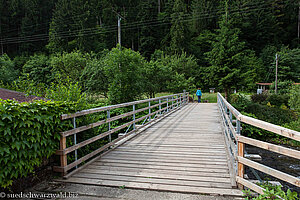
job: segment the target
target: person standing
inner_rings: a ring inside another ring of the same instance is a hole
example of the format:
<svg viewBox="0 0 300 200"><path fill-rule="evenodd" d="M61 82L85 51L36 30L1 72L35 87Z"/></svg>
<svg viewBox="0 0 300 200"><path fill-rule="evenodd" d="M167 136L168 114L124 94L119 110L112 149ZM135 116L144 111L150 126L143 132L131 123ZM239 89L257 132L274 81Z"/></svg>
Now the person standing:
<svg viewBox="0 0 300 200"><path fill-rule="evenodd" d="M199 87L196 93L196 94L198 98L198 103L202 102L201 101L201 99L202 93L200 88Z"/></svg>

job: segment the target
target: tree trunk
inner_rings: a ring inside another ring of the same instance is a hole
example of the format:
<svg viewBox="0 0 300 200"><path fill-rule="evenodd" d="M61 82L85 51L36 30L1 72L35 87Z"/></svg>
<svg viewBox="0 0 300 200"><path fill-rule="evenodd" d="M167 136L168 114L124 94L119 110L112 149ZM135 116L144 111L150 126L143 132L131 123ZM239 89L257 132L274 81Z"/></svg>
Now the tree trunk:
<svg viewBox="0 0 300 200"><path fill-rule="evenodd" d="M225 98L227 101L228 97L228 88L227 87L223 90L225 90Z"/></svg>

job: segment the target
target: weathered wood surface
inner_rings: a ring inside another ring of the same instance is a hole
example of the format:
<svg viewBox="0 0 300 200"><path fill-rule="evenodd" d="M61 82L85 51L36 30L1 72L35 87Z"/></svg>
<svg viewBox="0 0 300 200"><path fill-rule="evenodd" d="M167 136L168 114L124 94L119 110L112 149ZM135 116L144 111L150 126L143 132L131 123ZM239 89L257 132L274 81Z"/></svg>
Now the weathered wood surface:
<svg viewBox="0 0 300 200"><path fill-rule="evenodd" d="M232 177L229 171L224 137L222 133L220 115L216 104L190 104L177 111L144 131L137 136L103 156L63 181L82 184L100 185L144 189L182 192L199 193L240 196L243 192L232 188Z"/></svg>

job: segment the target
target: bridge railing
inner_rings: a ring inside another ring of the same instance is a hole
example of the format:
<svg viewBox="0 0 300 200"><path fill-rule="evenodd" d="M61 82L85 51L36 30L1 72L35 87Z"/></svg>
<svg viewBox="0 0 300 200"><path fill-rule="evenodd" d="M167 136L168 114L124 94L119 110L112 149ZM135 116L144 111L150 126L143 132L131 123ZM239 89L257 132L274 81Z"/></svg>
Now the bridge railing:
<svg viewBox="0 0 300 200"><path fill-rule="evenodd" d="M85 110L70 114L64 114L61 116L61 120L72 120L73 128L60 133L61 136L60 141L60 149L56 151L56 154L60 156L60 166L55 166L53 171L61 172L64 177L66 178L82 168L82 163L86 164L87 161L91 163L96 159L95 157L108 151L109 149L117 147L122 140L148 125L160 118L162 118L186 105L188 102L189 93L182 93L165 96L143 100L96 108ZM99 121L78 127L77 126L76 119L80 117L97 113L98 114L102 113L106 111L106 117ZM78 157L77 150L87 145L108 137L108 143L89 153L79 158ZM82 132L102 125L107 125L107 131L98 134L78 143L77 142L77 136L83 136L77 134L85 134ZM127 110L133 110L122 114L111 116L113 110L120 108L127 108ZM116 127L111 126L113 121L125 119L127 119L123 124ZM67 157L71 152L74 159L72 163L68 164ZM72 141L67 142L67 137L71 137ZM140 116L136 119L138 112ZM71 145L67 146L67 143L72 143ZM128 122L128 118L132 120ZM123 133L120 133L121 129ZM69 171L73 172L68 173Z"/></svg>
<svg viewBox="0 0 300 200"><path fill-rule="evenodd" d="M297 141L300 141L300 132L289 129L276 125L267 122L243 115L231 105L227 101L219 92L218 95L218 105L221 112L223 126L224 128L225 140L230 156L230 161L232 166L232 170L239 188L243 190L244 186L258 193L263 194L265 189L249 181L244 178L244 167L247 166L272 176L276 178L289 183L296 186L300 187L300 179L280 171L251 160L245 154L245 144L246 144L270 151L293 158L300 160L300 151L278 145L273 144L248 137L242 136L241 131L241 122L257 127Z"/></svg>

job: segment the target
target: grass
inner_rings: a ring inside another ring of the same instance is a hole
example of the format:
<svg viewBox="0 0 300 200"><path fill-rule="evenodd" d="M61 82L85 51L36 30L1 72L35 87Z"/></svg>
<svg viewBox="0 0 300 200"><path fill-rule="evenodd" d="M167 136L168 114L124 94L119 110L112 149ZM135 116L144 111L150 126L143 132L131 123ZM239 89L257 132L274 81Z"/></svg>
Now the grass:
<svg viewBox="0 0 300 200"><path fill-rule="evenodd" d="M207 103L217 103L217 93L202 93L201 103L202 102L206 100L209 102ZM197 101L198 99L196 95L197 94L190 94L191 98L192 97L194 96L194 100Z"/></svg>

